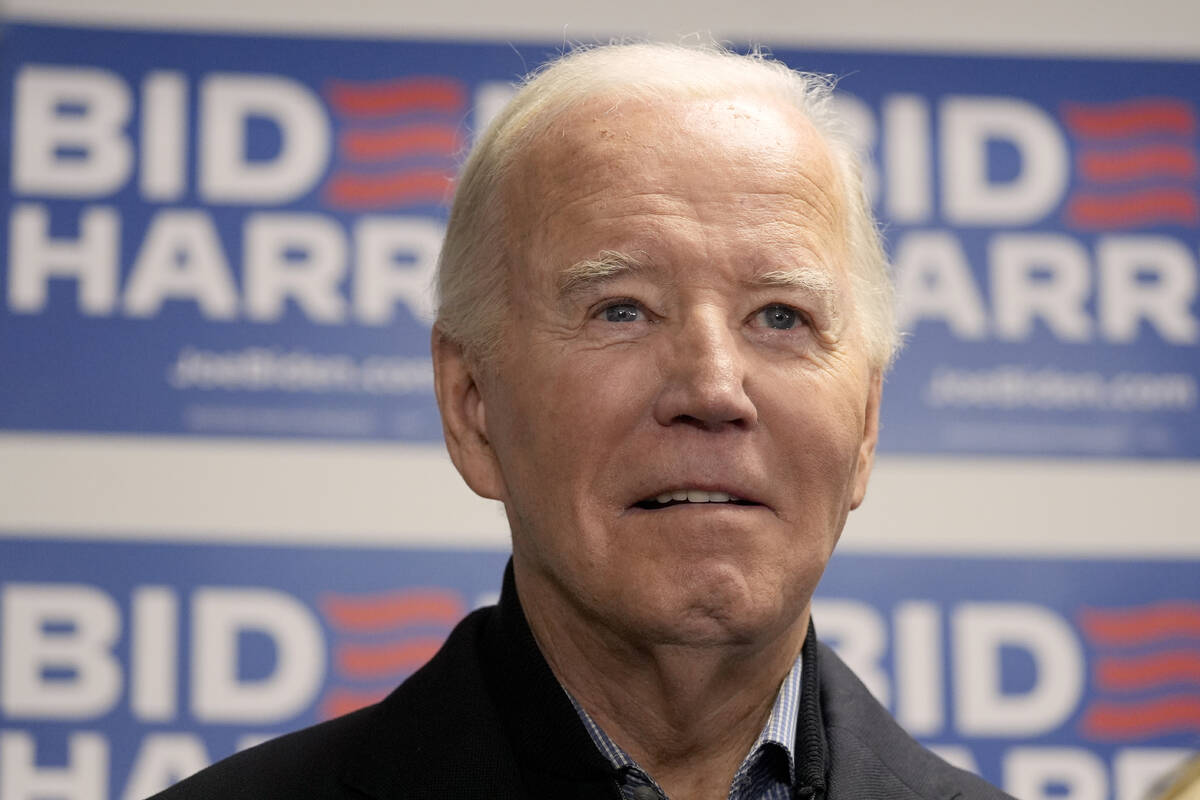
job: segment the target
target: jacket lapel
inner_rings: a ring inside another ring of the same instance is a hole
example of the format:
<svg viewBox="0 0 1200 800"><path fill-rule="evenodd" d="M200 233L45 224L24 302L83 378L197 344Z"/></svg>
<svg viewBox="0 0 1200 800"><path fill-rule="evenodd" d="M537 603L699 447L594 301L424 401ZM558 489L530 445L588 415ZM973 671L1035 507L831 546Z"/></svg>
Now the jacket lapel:
<svg viewBox="0 0 1200 800"><path fill-rule="evenodd" d="M373 709L342 775L345 784L375 800L500 800L504 798L570 798L620 800L611 766L596 749L538 648L519 604L510 562L505 574L499 606L475 611L459 624L433 659Z"/></svg>

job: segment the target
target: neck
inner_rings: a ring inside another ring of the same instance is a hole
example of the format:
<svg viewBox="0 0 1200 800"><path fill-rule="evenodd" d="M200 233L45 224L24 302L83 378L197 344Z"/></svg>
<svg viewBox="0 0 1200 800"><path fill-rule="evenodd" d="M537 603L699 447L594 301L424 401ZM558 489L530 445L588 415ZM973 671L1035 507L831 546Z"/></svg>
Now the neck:
<svg viewBox="0 0 1200 800"><path fill-rule="evenodd" d="M808 610L778 634L756 642L648 643L579 616L558 597L541 596L539 583L527 581L519 586L529 626L555 676L604 731L646 770L671 797L726 798L733 776L766 723L782 681L793 666L807 632Z"/></svg>

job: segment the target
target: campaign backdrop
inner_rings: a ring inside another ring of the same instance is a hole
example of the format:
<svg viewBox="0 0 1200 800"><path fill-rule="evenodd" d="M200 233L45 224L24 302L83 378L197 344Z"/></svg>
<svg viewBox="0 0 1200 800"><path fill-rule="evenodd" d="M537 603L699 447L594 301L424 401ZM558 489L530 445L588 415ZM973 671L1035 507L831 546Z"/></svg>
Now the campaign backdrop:
<svg viewBox="0 0 1200 800"><path fill-rule="evenodd" d="M428 359L429 288L455 172L472 134L509 96L513 79L555 53L554 47L139 32L9 25L0 48L0 149L9 153L0 210L7 230L0 315L0 429L437 441L440 435ZM1200 224L1200 64L931 56L819 51L778 51L792 65L841 76L841 104L869 159L869 179L895 265L901 323L912 335L887 385L883 451L1193 458L1200 456L1197 264Z"/></svg>
<svg viewBox="0 0 1200 800"><path fill-rule="evenodd" d="M39 797L57 786L64 797L138 799L245 745L352 710L379 698L424 662L466 611L495 600L507 552L391 548L321 549L231 545L0 540L4 576L0 605L0 798ZM817 629L916 737L1021 798L1058 797L1137 800L1196 744L1200 728L1200 597L1196 562L838 555L834 557L813 605Z"/></svg>
<svg viewBox="0 0 1200 800"><path fill-rule="evenodd" d="M431 277L457 167L476 130L511 96L511 81L557 51L553 46L131 31L9 24L0 38L0 431L433 443L440 438L428 353ZM839 102L868 158L868 179L895 266L907 346L887 384L881 449L891 453L1190 459L1200 457L1197 261L1200 224L1200 64L778 50L792 66L840 75ZM29 529L0 538L0 798L139 798L237 748L370 702L425 661L463 613L495 598L507 553L498 550L193 544L120 535L83 543ZM838 554L816 603L816 625L914 735L1020 797L1133 800L1200 741L1200 560L1184 559L1014 558Z"/></svg>

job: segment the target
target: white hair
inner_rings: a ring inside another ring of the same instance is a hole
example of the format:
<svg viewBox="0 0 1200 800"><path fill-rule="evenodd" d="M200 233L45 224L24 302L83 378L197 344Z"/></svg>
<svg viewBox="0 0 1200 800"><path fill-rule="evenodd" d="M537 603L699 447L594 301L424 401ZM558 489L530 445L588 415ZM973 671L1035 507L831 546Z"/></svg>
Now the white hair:
<svg viewBox="0 0 1200 800"><path fill-rule="evenodd" d="M437 277L438 322L442 334L461 345L471 360L487 365L501 340L503 319L508 309L508 273L514 258L509 235L520 230L504 201L505 180L533 140L564 114L587 100L611 96L645 102L753 96L777 99L800 110L827 143L845 202L847 241L855 310L872 365L883 371L890 365L898 343L893 312L893 293L882 243L863 185L857 152L832 105L833 80L827 76L796 71L756 51L744 56L712 44L691 45L635 43L576 49L546 64L527 77L515 96L477 141L461 173L439 261Z"/></svg>

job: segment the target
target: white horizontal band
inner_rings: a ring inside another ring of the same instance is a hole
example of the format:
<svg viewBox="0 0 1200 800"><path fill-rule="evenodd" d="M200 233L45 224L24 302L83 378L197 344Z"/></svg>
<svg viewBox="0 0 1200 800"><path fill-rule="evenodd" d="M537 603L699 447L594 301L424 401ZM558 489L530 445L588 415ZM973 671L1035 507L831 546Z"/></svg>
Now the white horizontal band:
<svg viewBox="0 0 1200 800"><path fill-rule="evenodd" d="M462 482L439 444L422 446L157 437L0 434L0 535L351 546L508 547L507 523L499 504L475 497ZM863 553L915 553L1156 558L1200 556L1200 541L1193 504L1200 488L1200 462L1083 461L883 455L879 458L864 507L852 513L840 549Z"/></svg>

